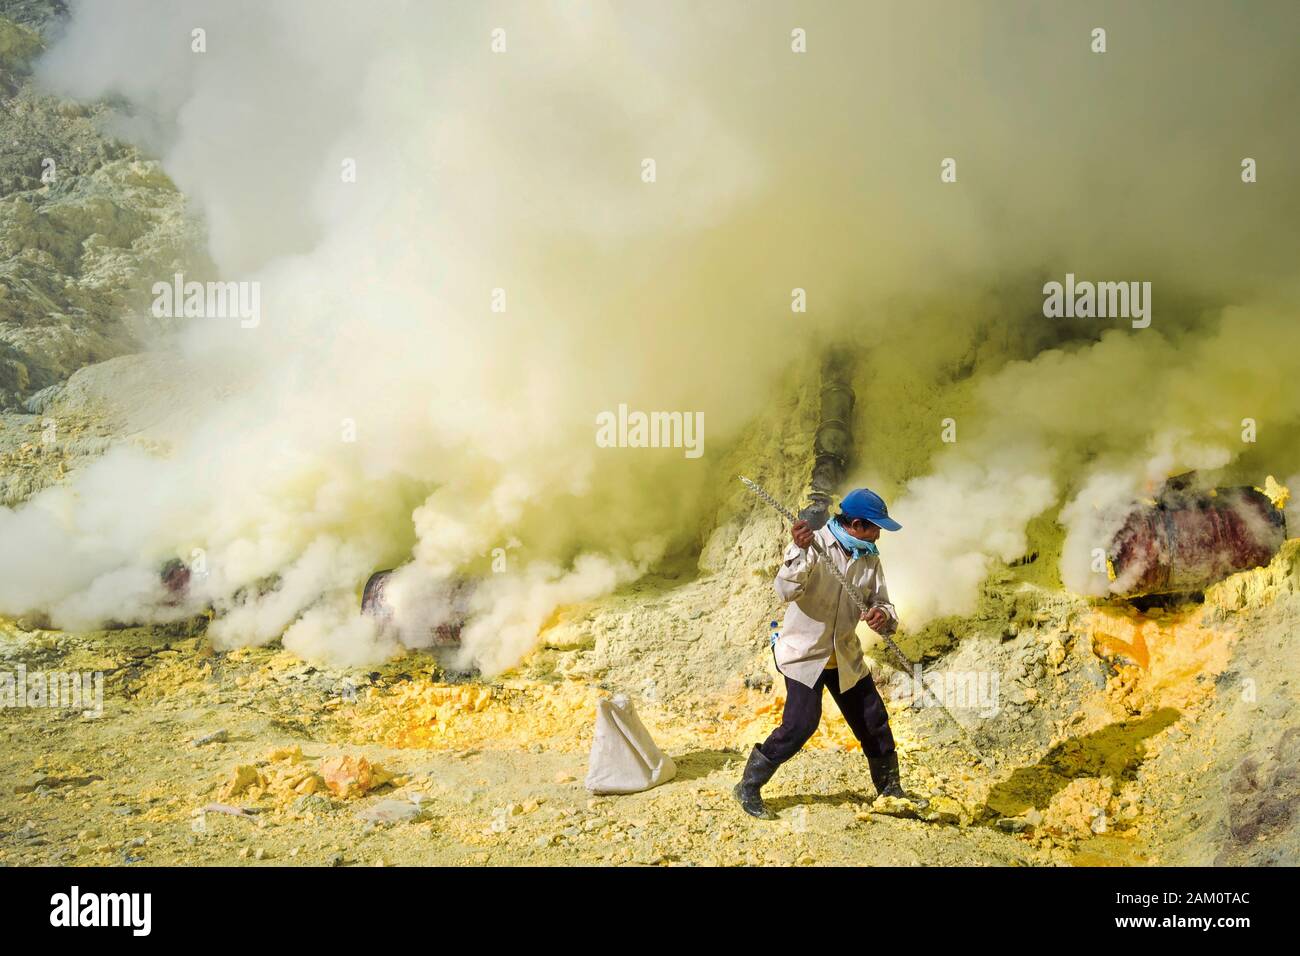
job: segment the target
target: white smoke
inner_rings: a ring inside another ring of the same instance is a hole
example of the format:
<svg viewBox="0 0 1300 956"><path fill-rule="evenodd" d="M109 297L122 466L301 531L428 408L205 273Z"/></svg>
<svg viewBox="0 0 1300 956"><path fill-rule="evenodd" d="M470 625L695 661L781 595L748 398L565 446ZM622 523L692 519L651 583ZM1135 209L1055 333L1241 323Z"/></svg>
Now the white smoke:
<svg viewBox="0 0 1300 956"><path fill-rule="evenodd" d="M166 457L123 448L0 519L0 611L42 610L71 628L111 619L160 619L214 603L213 638L228 646L282 638L297 653L350 663L379 659L399 647L355 612L369 572L413 561L400 575L406 641L424 641L419 595L444 593L462 574L484 580L461 660L493 672L519 661L558 602L591 599L700 538L700 490L719 477L677 452L596 448L595 415L619 407L705 413L712 458L771 395L777 371L833 334L865 346L880 380L893 374L935 394L893 403L887 391L864 403L885 436L913 435L909 470L894 467L901 439L871 463L886 485L908 486L893 508L906 526L886 552L891 591L920 618L967 609L990 563L1023 553L1026 522L1066 500L1069 524L1103 483L1110 499L1164 470L1271 455L1292 470L1297 402L1278 387L1296 379L1295 297L1224 311L1289 277L1296 257L1286 202L1243 203L1234 171L1189 161L1204 143L1290 156L1295 130L1234 82L1294 84L1294 57L1269 58L1295 30L1243 31L1214 72L1187 76L1184 49L1159 29L1170 21L1221 40L1231 31L1211 4L1153 4L1109 14L1116 54L1089 53L1090 15L1063 10L1045 35L1040 5L820 4L794 7L669 3L649 8L560 3L402 4L375 11L325 2L155 2L77 3L67 32L39 65L43 81L66 96L120 96L131 106L119 130L154 154L204 217L220 279L262 283L262 323L198 319L169 348L191 401L173 411ZM1043 272L1154 282L1153 328L1098 336L1097 324L1053 325L1038 313ZM187 606L171 607L155 580L164 559L203 555ZM930 419L950 396L963 403L958 445L942 446ZM995 289L1000 337L959 321ZM1243 455L1230 436L1247 415L1271 424ZM487 555L513 538L509 575L491 575ZM942 306L913 324L898 305L927 297ZM1192 102L1206 129L1188 139L1182 124ZM940 183L940 160L957 156L958 182ZM1187 227L1193 217L1219 224L1213 242ZM808 53L790 50L793 28L807 30ZM808 313L791 312L792 289L807 291ZM958 384L935 354L969 368ZM1267 6L1283 27L1295 12Z"/></svg>
<svg viewBox="0 0 1300 956"><path fill-rule="evenodd" d="M1300 421L1300 402L1276 387L1300 374L1300 333L1275 310L1258 307L1224 309L1196 339L1179 341L1156 329L1108 333L1096 344L1067 351L1051 350L1026 363L1013 362L979 383L974 407L959 420L970 422L970 438L961 438L936 459L934 474L910 482L891 511L905 524L904 533L888 538L887 576L913 626L939 615L970 612L977 602L979 585L993 560L1010 561L1027 553L1027 523L1046 511L1065 528L1059 571L1065 587L1089 596L1125 590L1126 581L1111 582L1097 552L1105 553L1131 507L1153 497L1169 476L1197 470L1204 484L1217 480L1262 486L1266 473L1291 467L1298 456L1292 440ZM1263 437L1247 426L1256 419L1266 430Z"/></svg>
<svg viewBox="0 0 1300 956"><path fill-rule="evenodd" d="M156 620L215 604L212 640L225 647L283 639L295 652L350 664L384 657L397 647L356 614L360 584L374 569L406 560L433 593L512 537L521 540L512 575L489 579L476 603L482 621L468 631L460 662L499 671L521 658L557 601L591 597L628 579L695 534L668 489L700 484L705 470L678 455L597 449L595 416L624 402L650 409L703 411L719 441L743 422L762 381L743 381L783 364L779 346L729 356L713 347L779 320L779 309L755 304L698 331L688 296L707 268L683 238L707 230L756 188L759 158L671 71L644 69L663 35L631 32L613 11L404 5L399 15L360 22L352 5L309 2L207 4L79 4L66 34L39 65L50 88L74 97L125 96L131 107L118 129L154 153L203 215L221 280L260 282L263 319L254 330L214 317L195 321L176 344L194 402L167 422L172 450L162 459L122 448L18 510L0 513L0 610L45 610L59 626L90 627L109 619ZM184 606L173 608L157 579L161 561L197 552L203 559ZM506 53L490 51L498 14L506 19ZM658 164L654 183L642 181L644 156ZM412 645L424 641L419 624L401 630ZM662 275L657 291L629 293ZM506 311L490 308L501 288ZM206 51L191 48L201 28Z"/></svg>

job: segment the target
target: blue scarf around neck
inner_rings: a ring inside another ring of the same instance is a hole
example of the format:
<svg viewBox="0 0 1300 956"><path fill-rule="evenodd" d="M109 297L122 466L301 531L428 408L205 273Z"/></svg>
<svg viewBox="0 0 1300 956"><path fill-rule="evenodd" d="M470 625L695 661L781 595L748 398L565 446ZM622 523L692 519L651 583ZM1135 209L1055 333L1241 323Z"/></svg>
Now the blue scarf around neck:
<svg viewBox="0 0 1300 956"><path fill-rule="evenodd" d="M879 555L878 549L874 542L867 541L856 538L841 526L838 521L832 518L827 525L838 542L848 550L851 556L855 559L870 555Z"/></svg>

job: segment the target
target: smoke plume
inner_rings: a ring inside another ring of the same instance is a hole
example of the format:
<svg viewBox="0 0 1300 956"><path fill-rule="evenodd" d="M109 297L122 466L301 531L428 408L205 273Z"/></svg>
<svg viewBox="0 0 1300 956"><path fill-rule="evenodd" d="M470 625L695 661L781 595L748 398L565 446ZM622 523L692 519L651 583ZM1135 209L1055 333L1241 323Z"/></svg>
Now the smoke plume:
<svg viewBox="0 0 1300 956"><path fill-rule="evenodd" d="M1068 528L1061 575L1072 588L1095 590L1077 556L1103 533L1091 516L1180 468L1294 473L1300 418L1300 328L1294 323L1297 191L1286 170L1300 143L1290 115L1300 64L1288 51L1300 17L1292 4L1257 4L1251 17L1225 21L1217 4L1179 2L1058 7L1033 3L402 4L371 12L342 2L166 3L76 4L68 29L39 64L43 82L63 96L122 100L118 132L157 157L206 222L217 279L261 284L261 322L202 317L153 347L168 351L192 401L167 411L165 456L121 446L61 486L0 517L0 611L45 611L61 626L173 616L213 603L213 639L226 647L282 639L296 653L351 665L380 659L399 648L356 612L360 585L374 568L399 565L404 614L463 574L483 579L459 661L495 674L519 661L556 605L601 595L703 539L704 500L724 476L713 463L766 402L788 364L834 341L860 352L861 479L886 492L905 530L883 543L891 592L912 623L969 608L991 562L1021 556L1032 518L1054 513ZM1087 280L1152 282L1152 323L1044 317L1043 286L1070 273ZM596 417L620 407L705 414L707 442L698 461L676 449L598 448ZM202 559L185 605L168 605L156 579L161 562ZM1242 158L1258 161L1259 182L1242 183ZM1258 442L1242 443L1242 419L1258 421ZM806 290L808 311L791 311L794 289ZM1106 28L1106 52L1092 52L1095 27ZM958 440L940 439L950 417Z"/></svg>

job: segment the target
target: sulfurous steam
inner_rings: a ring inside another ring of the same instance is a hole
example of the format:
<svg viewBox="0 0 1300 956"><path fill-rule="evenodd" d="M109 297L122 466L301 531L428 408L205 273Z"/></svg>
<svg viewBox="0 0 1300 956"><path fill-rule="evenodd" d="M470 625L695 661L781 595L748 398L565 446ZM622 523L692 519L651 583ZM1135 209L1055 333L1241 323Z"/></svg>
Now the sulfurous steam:
<svg viewBox="0 0 1300 956"><path fill-rule="evenodd" d="M296 653L348 664L378 660L428 632L424 599L463 575L480 578L459 662L494 674L523 658L556 605L599 596L702 540L723 453L774 394L780 371L834 340L864 355L862 479L888 492L905 531L884 543L891 591L912 622L969 608L991 562L1020 556L1033 518L1052 512L1068 527L1061 576L1070 587L1093 591L1076 560L1106 529L1094 518L1176 470L1294 473L1299 467L1295 285L1297 192L1283 169L1300 144L1290 115L1300 63L1288 53L1300 16L1291 4L1260 4L1252 17L1225 21L1217 4L1172 2L1078 10L1023 3L749 5L405 4L371 15L348 3L74 4L70 25L39 65L44 83L64 96L123 100L118 132L157 156L207 224L216 281L258 284L259 322L206 315L151 347L168 351L190 401L163 409L166 455L120 446L69 481L0 516L0 611L43 611L62 627L176 616L210 603L219 611L210 633L224 647L282 639ZM698 460L674 448L600 448L595 425L621 407L704 415L709 442ZM1067 276L1150 284L1150 323L1044 315L1044 286ZM398 638L357 614L359 590L372 570L395 565L408 595ZM181 606L164 599L157 568L170 558L202 563ZM1259 182L1241 181L1242 158L1258 160ZM1256 442L1240 440L1245 418L1259 423ZM1107 52L1092 50L1097 26L1107 29ZM957 442L940 438L946 418L957 422Z"/></svg>

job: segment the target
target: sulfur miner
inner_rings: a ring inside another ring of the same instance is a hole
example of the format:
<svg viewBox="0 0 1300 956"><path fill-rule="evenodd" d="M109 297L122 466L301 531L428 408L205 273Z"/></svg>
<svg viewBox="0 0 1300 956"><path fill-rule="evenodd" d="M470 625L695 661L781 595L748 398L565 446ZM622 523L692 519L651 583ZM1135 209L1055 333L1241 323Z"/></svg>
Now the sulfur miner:
<svg viewBox="0 0 1300 956"><path fill-rule="evenodd" d="M785 679L786 695L781 724L763 743L754 745L735 795L746 813L764 820L776 818L761 799L761 788L781 765L805 744L820 724L823 690L828 688L866 755L873 784L880 795L911 800L901 786L897 755L885 705L866 666L856 628L860 614L851 596L822 562L831 560L863 596L869 610L860 618L879 634L893 634L899 621L887 591L876 542L882 530L898 531L902 526L890 517L882 497L865 487L851 492L841 502L840 513L815 532L805 520L792 527L792 540L774 582L777 595L789 604L780 634L772 646L776 666ZM822 553L812 546L818 541Z"/></svg>

